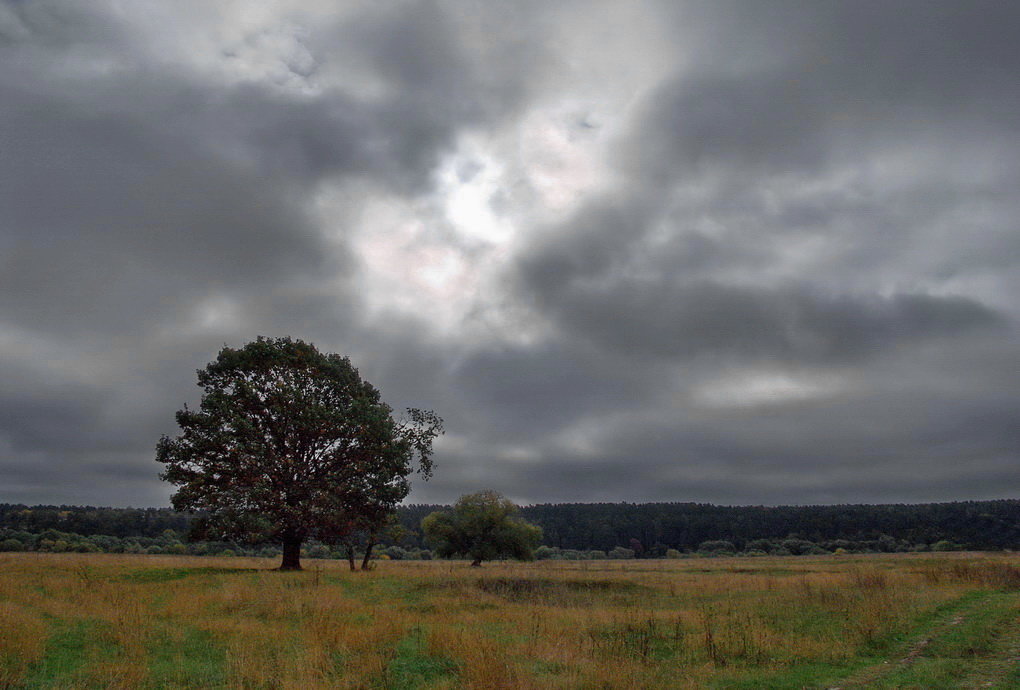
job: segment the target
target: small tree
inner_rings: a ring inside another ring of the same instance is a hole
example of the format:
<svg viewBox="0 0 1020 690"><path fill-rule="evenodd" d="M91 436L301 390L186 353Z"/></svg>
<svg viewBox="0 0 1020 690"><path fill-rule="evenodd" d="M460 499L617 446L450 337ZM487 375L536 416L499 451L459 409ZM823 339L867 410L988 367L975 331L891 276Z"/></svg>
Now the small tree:
<svg viewBox="0 0 1020 690"><path fill-rule="evenodd" d="M461 496L451 511L438 511L426 516L422 522L423 531L440 556L446 557L462 555L472 558L471 566L480 566L482 561L505 557L532 561L534 550L540 541L542 533L540 528L516 517L519 510L515 504L495 491L486 490L477 493Z"/></svg>
<svg viewBox="0 0 1020 690"><path fill-rule="evenodd" d="M203 538L280 542L283 547L282 570L300 570L300 546L307 537L334 544L358 524L377 521L380 512L390 512L409 492L408 477L416 460L419 472L427 479L431 474L432 440L442 432L442 420L430 411L408 409L408 419L397 421L374 387L363 379L345 356L320 353L313 345L289 338L271 339L261 337L241 349L223 348L214 362L198 372L198 383L204 390L199 410L181 409L176 417L183 434L175 438L161 437L155 458L167 467L160 477L180 487L172 499L174 509L203 512L199 528Z"/></svg>
<svg viewBox="0 0 1020 690"><path fill-rule="evenodd" d="M380 506L370 506L370 510L366 511L351 523L349 531L345 534L341 540L352 572L356 570L355 559L356 551L361 550L362 556L361 570L369 570L371 566L372 550L382 537L395 541L399 541L406 531L399 523L391 508L383 510Z"/></svg>

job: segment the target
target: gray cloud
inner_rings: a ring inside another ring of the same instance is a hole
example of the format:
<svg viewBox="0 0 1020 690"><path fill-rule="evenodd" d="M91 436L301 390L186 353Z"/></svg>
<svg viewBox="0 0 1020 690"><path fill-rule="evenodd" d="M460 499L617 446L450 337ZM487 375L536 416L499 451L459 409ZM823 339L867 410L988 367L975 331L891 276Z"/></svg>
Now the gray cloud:
<svg viewBox="0 0 1020 690"><path fill-rule="evenodd" d="M1020 12L1011 2L925 2L724 2L482 5L452 2L327 6L312 2L236 14L157 3L146 9L0 1L0 474L0 501L160 504L170 491L156 480L151 447L173 428L173 411L198 395L193 376L224 345L285 333L349 355L392 404L433 407L448 420L434 481L415 485L412 501L448 501L465 491L492 486L520 500L687 500L744 503L903 501L1001 497L1017 490L1017 292L1020 288L1019 54L1014 35Z"/></svg>
<svg viewBox="0 0 1020 690"><path fill-rule="evenodd" d="M617 350L621 356L659 356L685 358L711 353L791 361L840 361L868 356L883 348L898 347L920 339L929 339L1002 326L1003 317L979 303L965 298L902 294L890 298L816 295L804 290L766 290L707 282L646 281L637 276L587 289L572 286L552 297L556 323Z"/></svg>

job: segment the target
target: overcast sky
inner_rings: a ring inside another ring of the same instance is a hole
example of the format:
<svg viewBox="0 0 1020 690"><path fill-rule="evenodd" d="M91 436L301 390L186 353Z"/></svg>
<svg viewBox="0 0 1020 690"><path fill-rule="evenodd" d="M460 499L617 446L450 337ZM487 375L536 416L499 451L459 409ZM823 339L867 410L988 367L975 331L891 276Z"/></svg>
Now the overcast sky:
<svg viewBox="0 0 1020 690"><path fill-rule="evenodd" d="M172 489L158 480L153 448L161 434L175 434L174 411L200 397L194 374L225 344L238 347L260 335L289 335L348 356L391 405L430 407L447 420L431 483L415 483L410 502L447 502L466 492L493 487L520 502L689 501L740 504L912 502L1017 497L1020 483L1020 2L968 0L510 2L276 2L0 0L0 502L163 506Z"/></svg>

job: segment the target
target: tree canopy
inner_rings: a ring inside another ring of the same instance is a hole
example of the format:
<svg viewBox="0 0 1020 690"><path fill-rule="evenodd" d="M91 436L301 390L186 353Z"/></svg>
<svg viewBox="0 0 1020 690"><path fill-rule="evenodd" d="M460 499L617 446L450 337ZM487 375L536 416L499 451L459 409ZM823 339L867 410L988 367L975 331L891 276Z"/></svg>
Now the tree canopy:
<svg viewBox="0 0 1020 690"><path fill-rule="evenodd" d="M216 360L198 371L198 384L204 390L198 411L186 407L175 414L182 433L174 439L163 435L157 446L157 460L167 466L160 476L180 488L172 498L173 508L204 513L200 531L207 537L281 542L284 548L281 569L300 569L300 543L311 537L330 543L342 539L352 530L381 522L409 492L408 476L415 468L426 479L432 475L432 441L443 431L441 418L431 411L409 408L405 418L397 420L371 384L362 379L347 357L319 352L312 344L289 338L259 338L240 349L222 348Z"/></svg>
<svg viewBox="0 0 1020 690"><path fill-rule="evenodd" d="M435 511L423 519L422 527L427 538L434 546L440 556L469 556L473 566L479 566L482 561L500 558L513 558L521 560L531 560L542 535L541 529L517 517L520 508L494 490L486 490L460 497L451 511Z"/></svg>

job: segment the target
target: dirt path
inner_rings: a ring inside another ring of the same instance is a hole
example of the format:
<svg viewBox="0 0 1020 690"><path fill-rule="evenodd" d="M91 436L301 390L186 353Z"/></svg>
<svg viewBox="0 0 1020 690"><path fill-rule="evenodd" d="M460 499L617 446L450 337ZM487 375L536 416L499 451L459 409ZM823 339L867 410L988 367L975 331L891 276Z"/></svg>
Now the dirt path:
<svg viewBox="0 0 1020 690"><path fill-rule="evenodd" d="M853 688L896 687L924 687L934 678L939 678L938 687L952 688L1012 690L1020 686L1020 595L992 591L979 598L964 602L938 620L922 635L918 637L896 657L860 670L840 682L829 685L827 690L849 690ZM920 661L950 661L957 672L946 676L929 676L931 669L911 668ZM947 640L954 651L949 656L943 656ZM940 649L934 653L929 649L936 640Z"/></svg>
<svg viewBox="0 0 1020 690"><path fill-rule="evenodd" d="M923 636L913 642L904 655L898 659L885 661L880 664L867 667L838 683L827 688L827 690L849 690L855 688L868 688L874 686L883 679L915 663L932 641L943 635L966 620L967 614L980 605L982 601L976 601L967 604L964 610L956 612L948 619L937 624Z"/></svg>

